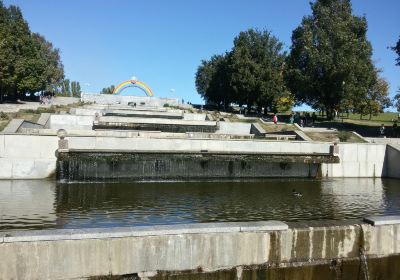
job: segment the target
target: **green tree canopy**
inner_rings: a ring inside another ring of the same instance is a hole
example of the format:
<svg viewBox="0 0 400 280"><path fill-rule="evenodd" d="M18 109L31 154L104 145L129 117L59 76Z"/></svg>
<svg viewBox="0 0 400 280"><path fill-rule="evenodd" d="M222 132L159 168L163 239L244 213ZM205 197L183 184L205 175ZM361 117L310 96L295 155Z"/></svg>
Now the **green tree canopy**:
<svg viewBox="0 0 400 280"><path fill-rule="evenodd" d="M371 59L372 55L372 47L366 37L367 29L367 20L363 17L353 16L350 0L317 0L311 3L312 15L304 17L300 26L293 31L291 51L287 61L286 81L289 87L296 96L298 101L306 103L313 107L326 110L328 118L332 119L335 110L339 110L344 106L350 106L356 104L365 98L369 90L375 81L374 66Z"/></svg>
<svg viewBox="0 0 400 280"><path fill-rule="evenodd" d="M289 98L285 101L292 100L290 92L286 88L283 75L283 71L285 60L285 54L283 51L283 44L268 31L261 31L251 29L240 33L234 40L234 46L232 50L222 55L215 55L209 60L203 60L196 73L196 87L199 94L208 102L212 102L220 106L222 105L226 106L231 103L235 103L241 105L245 104L249 107L254 106L274 109L283 107L276 106L278 102L284 103L284 100L279 98L283 96ZM292 102L286 102L285 108Z"/></svg>
<svg viewBox="0 0 400 280"><path fill-rule="evenodd" d="M44 37L38 34L32 33L19 8L14 6L5 7L0 0L0 102L5 97L13 99L20 98L25 93L32 93L50 88L62 80L64 76L63 67L60 58L58 49L55 49L50 42L46 41Z"/></svg>
<svg viewBox="0 0 400 280"><path fill-rule="evenodd" d="M391 48L397 53L398 56L396 60L398 66L400 66L400 37L395 47Z"/></svg>
<svg viewBox="0 0 400 280"><path fill-rule="evenodd" d="M195 79L196 87L198 92L203 98L207 103L213 103L219 106L219 107L224 106L225 107L231 103L234 99L232 88L231 89L230 84L230 54L228 53L224 55L214 55L209 61L203 60L197 70Z"/></svg>
<svg viewBox="0 0 400 280"><path fill-rule="evenodd" d="M76 81L72 81L71 84L71 93L72 97L80 97L81 95L81 90L80 83Z"/></svg>
<svg viewBox="0 0 400 280"><path fill-rule="evenodd" d="M376 81L372 84L367 93L366 98L354 105L354 111L360 113L360 119L364 115L369 115L369 119L371 119L372 115L376 115L392 105L391 99L389 97L389 85L387 81L379 76L380 71L376 70Z"/></svg>
<svg viewBox="0 0 400 280"><path fill-rule="evenodd" d="M283 51L283 44L268 31L261 31L250 29L248 31L242 32L234 39L234 46L232 52L232 77L231 84L236 94L236 101L240 104L247 104L248 107L255 105L262 107L272 107L275 100L286 91L283 75L283 69L285 61L285 54Z"/></svg>
<svg viewBox="0 0 400 280"><path fill-rule="evenodd" d="M101 90L101 94L112 94L115 88L114 84L113 86L112 84L110 87L104 88Z"/></svg>

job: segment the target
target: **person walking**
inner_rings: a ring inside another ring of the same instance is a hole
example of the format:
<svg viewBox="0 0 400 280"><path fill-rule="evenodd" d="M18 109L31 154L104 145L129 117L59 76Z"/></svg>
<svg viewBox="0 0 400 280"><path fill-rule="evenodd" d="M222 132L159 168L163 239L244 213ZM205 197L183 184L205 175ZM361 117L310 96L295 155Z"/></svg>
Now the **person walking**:
<svg viewBox="0 0 400 280"><path fill-rule="evenodd" d="M275 114L274 113L273 122L275 125L276 125L278 121L277 115Z"/></svg>
<svg viewBox="0 0 400 280"><path fill-rule="evenodd" d="M383 123L380 128L380 135L383 139L385 136L385 127Z"/></svg>
<svg viewBox="0 0 400 280"><path fill-rule="evenodd" d="M392 136L393 138L397 138L398 136L398 126L397 121L394 121L392 128Z"/></svg>

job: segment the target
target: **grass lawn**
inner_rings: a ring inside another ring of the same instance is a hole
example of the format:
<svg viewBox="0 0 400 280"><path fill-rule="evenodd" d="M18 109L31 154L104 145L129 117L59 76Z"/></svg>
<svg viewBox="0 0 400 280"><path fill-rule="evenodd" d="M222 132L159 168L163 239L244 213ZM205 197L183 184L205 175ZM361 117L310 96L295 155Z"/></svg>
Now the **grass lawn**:
<svg viewBox="0 0 400 280"><path fill-rule="evenodd" d="M276 124L278 125L272 124L266 124L259 121L258 122L264 130L268 133L276 133L280 132L295 131L299 129L295 126L291 124Z"/></svg>
<svg viewBox="0 0 400 280"><path fill-rule="evenodd" d="M345 132L341 131L343 132L306 132L305 134L310 137L313 141L326 142L334 142L338 141L339 142L358 143L362 143L364 142L361 138L354 134L350 132Z"/></svg>
<svg viewBox="0 0 400 280"><path fill-rule="evenodd" d="M369 120L369 116L364 116L361 120L359 114L349 114L349 118L345 113L342 117L332 121L327 121L324 117L318 116L318 119L315 125L316 127L320 127L335 128L339 130L348 131L355 131L361 135L365 137L379 137L379 129L382 124L384 124L386 128L386 136L390 137L392 134L392 127L394 122L391 120L397 120L398 113L392 113L389 112L385 113L381 113L376 116L372 116L371 120Z"/></svg>
<svg viewBox="0 0 400 280"><path fill-rule="evenodd" d="M8 125L9 121L10 120L0 120L0 132L3 131L4 128Z"/></svg>
<svg viewBox="0 0 400 280"><path fill-rule="evenodd" d="M399 114L395 113L387 112L385 113L381 113L376 116L372 116L370 121L368 116L362 116L361 120L360 118L360 114L350 114L348 119L346 115L345 114L343 120L348 123L360 124L374 126L380 126L382 123L388 126L394 125L393 124L393 120L397 120Z"/></svg>

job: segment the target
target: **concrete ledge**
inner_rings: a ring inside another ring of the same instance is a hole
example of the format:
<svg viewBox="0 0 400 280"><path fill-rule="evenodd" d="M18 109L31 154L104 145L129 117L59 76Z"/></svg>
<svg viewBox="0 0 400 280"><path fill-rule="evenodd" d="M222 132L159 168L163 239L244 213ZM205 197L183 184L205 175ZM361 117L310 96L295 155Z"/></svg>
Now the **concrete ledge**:
<svg viewBox="0 0 400 280"><path fill-rule="evenodd" d="M353 224L306 227L288 227L283 222L264 222L197 224L147 227L43 231L6 233L0 234L0 265L1 277L5 279L79 279L100 276L137 275L143 279L148 276L162 276L162 273L191 271L200 273L233 269L243 272L243 268L251 266L260 266L264 267L279 266L283 267L307 264L315 266L328 262L330 266L328 274L337 269L336 265L348 260L359 259L361 255L368 259L372 257L388 257L400 254L400 225L391 225L373 226L357 222ZM349 275L340 279L352 279L352 273L343 271L343 275ZM308 276L298 279L312 279ZM224 279L236 279L232 277ZM297 279L290 277L286 279Z"/></svg>
<svg viewBox="0 0 400 280"><path fill-rule="evenodd" d="M374 226L383 225L389 225L400 224L400 216L372 216L364 218L364 221Z"/></svg>
<svg viewBox="0 0 400 280"><path fill-rule="evenodd" d="M27 231L5 232L0 235L0 243L24 242L41 241L71 240L94 239L116 238L129 237L159 236L168 235L218 233L251 232L279 231L288 230L288 225L279 221L262 221L258 222L237 222L215 223L189 224L150 226L128 227L102 228L76 229L45 230L33 231Z"/></svg>
<svg viewBox="0 0 400 280"><path fill-rule="evenodd" d="M312 142L313 140L302 131L300 130L295 131L294 132L297 136L300 139L306 141ZM297 123L296 125L298 126Z"/></svg>
<svg viewBox="0 0 400 280"><path fill-rule="evenodd" d="M24 121L23 119L12 119L6 127L4 128L3 133L17 133L18 129L20 128Z"/></svg>
<svg viewBox="0 0 400 280"><path fill-rule="evenodd" d="M259 123L252 123L251 126L250 133L255 135L258 136L265 136L266 132L263 128Z"/></svg>
<svg viewBox="0 0 400 280"><path fill-rule="evenodd" d="M49 113L42 113L40 117L37 122L37 124L42 125L40 126L46 127L47 124L50 118L51 114Z"/></svg>

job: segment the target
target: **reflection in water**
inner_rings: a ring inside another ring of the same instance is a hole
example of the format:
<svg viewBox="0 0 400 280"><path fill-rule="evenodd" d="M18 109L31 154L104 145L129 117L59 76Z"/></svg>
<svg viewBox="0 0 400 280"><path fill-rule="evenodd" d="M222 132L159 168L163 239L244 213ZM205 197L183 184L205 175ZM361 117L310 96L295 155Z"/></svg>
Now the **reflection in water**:
<svg viewBox="0 0 400 280"><path fill-rule="evenodd" d="M54 227L57 219L54 207L55 197L55 182L47 180L0 180L0 229L14 228L23 229L38 229L50 227Z"/></svg>
<svg viewBox="0 0 400 280"><path fill-rule="evenodd" d="M361 179L300 180L280 179L276 180L237 182L183 182L127 183L75 184L57 184L51 181L0 181L0 230L12 229L101 227L202 222L227 221L277 220L287 221L360 218L369 215L400 214L399 204L400 190L399 180ZM292 195L293 188L304 195L300 198Z"/></svg>

